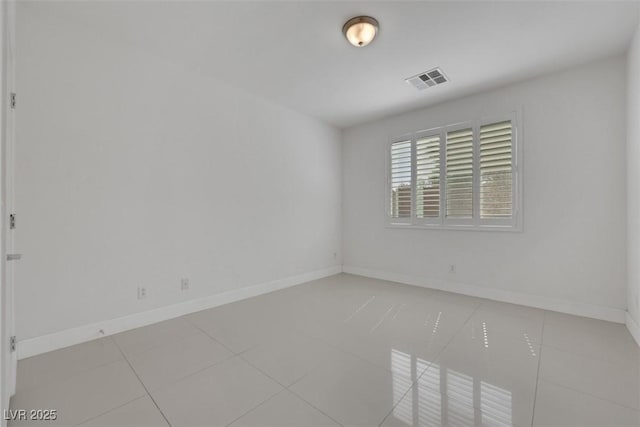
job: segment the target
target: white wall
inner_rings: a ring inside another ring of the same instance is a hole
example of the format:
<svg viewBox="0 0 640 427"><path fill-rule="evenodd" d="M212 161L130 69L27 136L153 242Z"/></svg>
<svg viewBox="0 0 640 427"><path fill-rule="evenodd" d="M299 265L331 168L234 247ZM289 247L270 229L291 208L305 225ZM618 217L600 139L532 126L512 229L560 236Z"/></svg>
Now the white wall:
<svg viewBox="0 0 640 427"><path fill-rule="evenodd" d="M625 307L626 259L625 129L626 117L625 99L626 79L624 57L615 57L507 87L349 129L343 132L343 200L344 270L358 273L533 305L613 320L622 321ZM518 110L522 109L524 161L524 229L522 233L507 232L394 229L385 227L385 157L388 138L411 131ZM449 264L456 264L457 272L449 273ZM415 96L430 96L428 90Z"/></svg>
<svg viewBox="0 0 640 427"><path fill-rule="evenodd" d="M627 67L628 86L627 95L627 213L628 240L627 251L628 287L627 296L629 317L626 324L640 345L640 311L639 307L640 303L640 28L638 29L629 49Z"/></svg>
<svg viewBox="0 0 640 427"><path fill-rule="evenodd" d="M341 155L340 132L318 121L219 83L215 78L147 55L144 51L108 40L86 28L40 16L35 3L23 2L18 9L18 68L19 108L17 128L17 250L24 255L16 275L17 335L22 340L172 304L341 265ZM189 277L192 289L180 292L180 278ZM136 287L147 286L147 299L137 300Z"/></svg>

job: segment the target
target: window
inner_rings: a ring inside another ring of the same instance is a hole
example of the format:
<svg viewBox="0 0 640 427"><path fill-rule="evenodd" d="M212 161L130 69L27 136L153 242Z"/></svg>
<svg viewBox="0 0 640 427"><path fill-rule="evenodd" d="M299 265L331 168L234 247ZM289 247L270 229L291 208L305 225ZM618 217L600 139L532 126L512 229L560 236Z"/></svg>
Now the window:
<svg viewBox="0 0 640 427"><path fill-rule="evenodd" d="M513 149L512 126L511 121L498 122L481 126L479 139L480 143L480 218L511 218L513 214Z"/></svg>
<svg viewBox="0 0 640 427"><path fill-rule="evenodd" d="M438 218L440 215L440 139L439 135L432 135L416 139L416 218Z"/></svg>
<svg viewBox="0 0 640 427"><path fill-rule="evenodd" d="M495 120L481 120L433 129L394 140L390 145L389 156L388 216L390 225L425 227L487 229L520 229L519 191L517 145L517 129L515 115Z"/></svg>
<svg viewBox="0 0 640 427"><path fill-rule="evenodd" d="M412 141L402 141L391 144L391 209L390 213L392 218L410 218L412 206Z"/></svg>
<svg viewBox="0 0 640 427"><path fill-rule="evenodd" d="M446 134L446 218L473 218L473 128L464 128L464 129L448 131Z"/></svg>

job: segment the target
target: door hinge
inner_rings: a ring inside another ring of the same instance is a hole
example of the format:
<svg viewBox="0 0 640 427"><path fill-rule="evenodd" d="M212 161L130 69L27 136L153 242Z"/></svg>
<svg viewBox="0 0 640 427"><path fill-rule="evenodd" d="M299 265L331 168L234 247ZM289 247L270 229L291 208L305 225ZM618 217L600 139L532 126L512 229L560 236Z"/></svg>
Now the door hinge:
<svg viewBox="0 0 640 427"><path fill-rule="evenodd" d="M10 350L11 352L15 352L16 350L16 336L11 336L10 339Z"/></svg>
<svg viewBox="0 0 640 427"><path fill-rule="evenodd" d="M13 93L13 91L10 95L10 107L11 109L15 109L16 107L16 93Z"/></svg>
<svg viewBox="0 0 640 427"><path fill-rule="evenodd" d="M16 215L14 214L10 214L9 219L9 228L11 229L15 229L16 227Z"/></svg>

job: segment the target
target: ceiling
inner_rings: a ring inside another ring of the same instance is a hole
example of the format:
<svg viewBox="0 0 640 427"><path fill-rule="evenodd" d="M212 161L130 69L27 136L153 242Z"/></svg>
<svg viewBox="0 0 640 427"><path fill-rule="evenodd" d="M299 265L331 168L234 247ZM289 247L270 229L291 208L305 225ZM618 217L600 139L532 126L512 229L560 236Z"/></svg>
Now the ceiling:
<svg viewBox="0 0 640 427"><path fill-rule="evenodd" d="M342 128L469 94L624 51L637 26L639 2L527 2L523 1L501 2L361 1L357 2L329 1L230 1L54 2L28 5L44 8L46 13L76 20L105 35L126 41L162 57L199 69L229 84L249 91ZM357 49L346 42L340 29L347 19L360 14L372 15L380 21L380 34L369 47ZM403 79L437 66L449 77L450 83L420 91L405 83Z"/></svg>

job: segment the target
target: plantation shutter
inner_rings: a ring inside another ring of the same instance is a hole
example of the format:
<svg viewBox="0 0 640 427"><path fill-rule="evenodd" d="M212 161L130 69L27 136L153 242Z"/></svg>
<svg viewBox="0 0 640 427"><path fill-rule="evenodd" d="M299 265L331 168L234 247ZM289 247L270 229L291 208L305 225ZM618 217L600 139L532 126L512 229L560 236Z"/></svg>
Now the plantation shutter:
<svg viewBox="0 0 640 427"><path fill-rule="evenodd" d="M513 213L512 162L513 151L512 124L511 120L480 126L480 217L484 219L497 219L512 218Z"/></svg>
<svg viewBox="0 0 640 427"><path fill-rule="evenodd" d="M446 132L446 214L447 218L469 219L473 217L473 131L471 128Z"/></svg>
<svg viewBox="0 0 640 427"><path fill-rule="evenodd" d="M412 209L412 188L411 184L412 180L412 145L411 141L394 142L391 146L391 169L390 208L390 216L393 218L410 218Z"/></svg>
<svg viewBox="0 0 640 427"><path fill-rule="evenodd" d="M440 214L440 139L439 135L426 137L417 139L416 146L416 218L438 218Z"/></svg>

